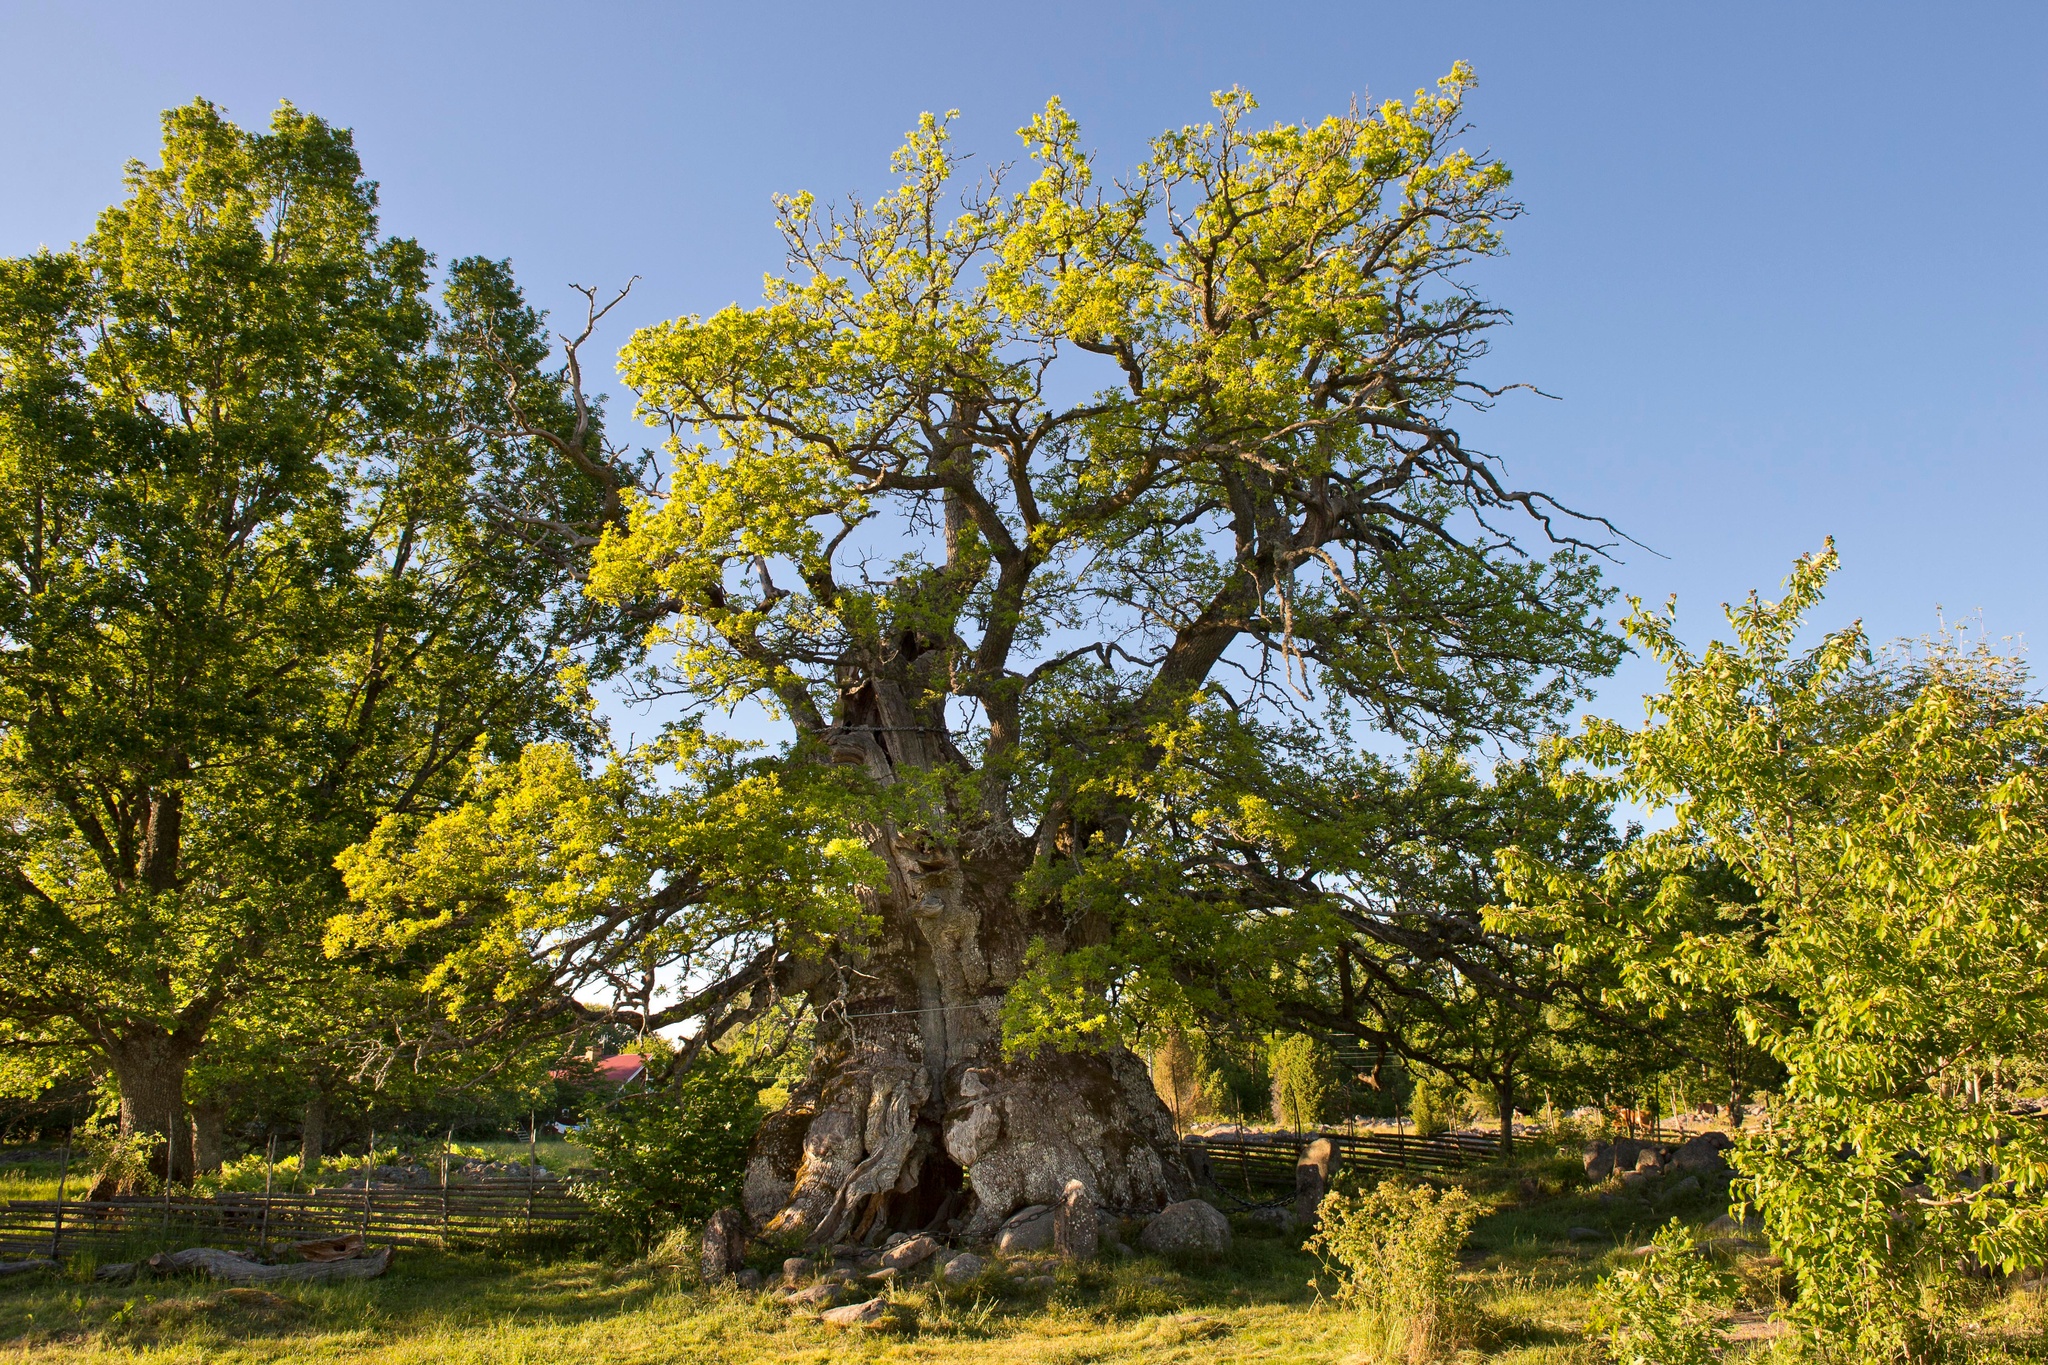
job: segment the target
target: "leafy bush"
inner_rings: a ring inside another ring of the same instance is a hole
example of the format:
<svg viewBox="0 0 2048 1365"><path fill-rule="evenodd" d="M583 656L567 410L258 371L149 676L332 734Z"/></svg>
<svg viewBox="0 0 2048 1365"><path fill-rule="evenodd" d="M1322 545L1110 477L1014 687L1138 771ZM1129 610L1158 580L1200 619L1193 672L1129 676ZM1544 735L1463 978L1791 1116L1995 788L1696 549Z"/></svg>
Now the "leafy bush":
<svg viewBox="0 0 2048 1365"><path fill-rule="evenodd" d="M1536 1122L1541 1143L1554 1149L1575 1153L1588 1139L1587 1127L1571 1113L1547 1100L1536 1116Z"/></svg>
<svg viewBox="0 0 2048 1365"><path fill-rule="evenodd" d="M1153 1053L1152 1070L1155 1088L1172 1113L1177 1130L1204 1113L1211 1075L1182 1029L1175 1027L1164 1031Z"/></svg>
<svg viewBox="0 0 2048 1365"><path fill-rule="evenodd" d="M111 1189L126 1194L151 1192L156 1186L156 1173L153 1169L152 1151L162 1140L162 1134L144 1130L125 1137L116 1125L102 1116L96 1116L76 1131L74 1139L80 1153L80 1165L88 1173L88 1184L96 1190Z"/></svg>
<svg viewBox="0 0 2048 1365"><path fill-rule="evenodd" d="M1338 1072L1333 1051L1318 1039L1292 1033L1275 1042L1270 1054L1272 1111L1275 1122L1300 1131L1317 1127L1328 1117L1328 1111L1339 1090Z"/></svg>
<svg viewBox="0 0 2048 1365"><path fill-rule="evenodd" d="M1464 1189L1438 1190L1389 1178L1368 1192L1331 1191L1320 1206L1318 1229L1306 1245L1338 1280L1335 1298L1367 1318L1366 1335L1382 1362L1418 1365L1439 1355L1447 1344L1452 1323L1457 1256L1479 1213L1479 1203Z"/></svg>
<svg viewBox="0 0 2048 1365"><path fill-rule="evenodd" d="M737 1199L750 1141L761 1117L755 1076L715 1055L708 1055L671 1087L627 1094L588 1121L579 1136L602 1174L578 1181L578 1191L594 1211L596 1239L614 1249L640 1255L680 1223L701 1219Z"/></svg>
<svg viewBox="0 0 2048 1365"><path fill-rule="evenodd" d="M1410 1116L1418 1135L1427 1136L1445 1132L1466 1122L1469 1117L1468 1098L1465 1092L1433 1073L1424 1072L1416 1076L1410 1102Z"/></svg>
<svg viewBox="0 0 2048 1365"><path fill-rule="evenodd" d="M1731 1280L1705 1255L1697 1232L1674 1219L1652 1241L1657 1250L1634 1264L1615 1269L1600 1285L1592 1326L1600 1334L1615 1365L1713 1365L1723 1359L1724 1337L1718 1325L1734 1295Z"/></svg>

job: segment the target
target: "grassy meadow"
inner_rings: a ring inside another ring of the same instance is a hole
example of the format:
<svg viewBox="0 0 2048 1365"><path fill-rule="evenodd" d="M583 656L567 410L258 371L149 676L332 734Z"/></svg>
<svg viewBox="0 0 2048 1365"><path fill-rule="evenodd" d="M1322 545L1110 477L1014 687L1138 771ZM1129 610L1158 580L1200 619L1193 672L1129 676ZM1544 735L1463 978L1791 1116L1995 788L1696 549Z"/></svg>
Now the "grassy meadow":
<svg viewBox="0 0 2048 1365"><path fill-rule="evenodd" d="M1249 1218L1236 1218L1233 1251L1212 1262L1178 1262L1140 1255L1063 1268L1044 1256L1009 1262L971 1284L942 1287L921 1276L891 1294L896 1311L889 1327L838 1332L782 1306L775 1290L750 1295L698 1285L687 1238L633 1264L607 1264L572 1252L517 1258L474 1252L402 1251L382 1280L235 1290L194 1278L99 1284L83 1260L64 1271L0 1281L0 1362L358 1362L362 1365L533 1365L566 1361L581 1365L822 1365L843 1362L987 1362L991 1365L1100 1365L1238 1362L1371 1362L1382 1359L1357 1316L1317 1295L1317 1264L1294 1235ZM1476 1174L1471 1181L1488 1205L1462 1259L1451 1359L1532 1365L1601 1360L1586 1328L1597 1280L1650 1234L1649 1220L1557 1179L1550 1173ZM2048 1360L2048 1312L2033 1291L1984 1305L1965 1358L1987 1361ZM1748 1257L1742 1335L1754 1335L1777 1298L1777 1276L1763 1260ZM1760 1340L1731 1349L1757 1361L1787 1351L1792 1343ZM1571 1240L1572 1229L1599 1229L1601 1241ZM779 1253L763 1248L756 1263L769 1270Z"/></svg>

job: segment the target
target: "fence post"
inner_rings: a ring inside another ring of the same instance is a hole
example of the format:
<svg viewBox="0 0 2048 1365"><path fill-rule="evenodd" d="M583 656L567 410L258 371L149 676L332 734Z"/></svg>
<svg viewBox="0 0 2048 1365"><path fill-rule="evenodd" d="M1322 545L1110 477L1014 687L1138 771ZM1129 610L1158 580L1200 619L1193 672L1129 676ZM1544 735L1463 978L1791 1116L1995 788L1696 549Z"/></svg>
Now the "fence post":
<svg viewBox="0 0 2048 1365"><path fill-rule="evenodd" d="M370 1233L373 1179L375 1162L375 1130L370 1130L365 1173L364 1197L361 1222L361 1235L367 1244Z"/></svg>
<svg viewBox="0 0 2048 1365"><path fill-rule="evenodd" d="M268 1228L271 1216L275 1142L275 1131L268 1136L263 1204L260 1232L260 1254L267 1259L269 1253L268 1236Z"/></svg>
<svg viewBox="0 0 2048 1365"><path fill-rule="evenodd" d="M441 1213L440 1242L442 1249L446 1250L449 1224L449 1202L448 1185L449 1163L449 1148L452 1143L452 1123L447 1131L440 1163L440 1191Z"/></svg>
<svg viewBox="0 0 2048 1365"><path fill-rule="evenodd" d="M534 1111L530 1111L529 1122L528 1182L525 1233L530 1240L532 1234L537 1146L537 1119Z"/></svg>
<svg viewBox="0 0 2048 1365"><path fill-rule="evenodd" d="M72 1141L72 1130L68 1129L63 1153L56 1209L54 1216L50 1258L54 1261L61 1259L59 1252L63 1219L63 1209L68 1176L68 1167Z"/></svg>
<svg viewBox="0 0 2048 1365"><path fill-rule="evenodd" d="M175 1103L167 1118L166 1141L166 1166L164 1207L161 1236L168 1239L171 1210L173 1165L176 1137L176 1108Z"/></svg>

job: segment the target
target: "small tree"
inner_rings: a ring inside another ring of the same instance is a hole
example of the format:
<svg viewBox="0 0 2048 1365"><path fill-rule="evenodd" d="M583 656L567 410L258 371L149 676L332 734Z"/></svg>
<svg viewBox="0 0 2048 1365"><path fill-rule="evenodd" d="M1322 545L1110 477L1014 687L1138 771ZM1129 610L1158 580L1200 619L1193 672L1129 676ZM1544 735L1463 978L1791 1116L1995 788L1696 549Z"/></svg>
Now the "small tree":
<svg viewBox="0 0 2048 1365"><path fill-rule="evenodd" d="M1742 1030L1786 1071L1766 1134L1737 1144L1735 1163L1800 1287L1794 1315L1871 1359L1917 1352L1939 1328L1941 1300L1971 1262L2010 1269L2048 1263L2048 1129L2001 1100L1993 1060L2035 1050L2048 1025L2048 715L2015 660L1945 642L1879 662L1854 626L1799 652L1793 644L1836 562L1833 547L1797 562L1782 602L1749 601L1728 613L1736 638L1694 656L1679 643L1673 618L1636 609L1626 627L1668 672L1640 730L1598 720L1564 749L1620 799L1672 813L1671 825L1636 842L1594 877L1515 856L1509 883L1528 911L1568 930L1571 953L1612 955L1634 993L1674 1008L1725 997L1737 1001ZM1716 863L1732 871L1755 897L1717 896Z"/></svg>
<svg viewBox="0 0 2048 1365"><path fill-rule="evenodd" d="M1336 1059L1326 1042L1305 1035L1291 1034L1278 1039L1270 1053L1272 1109L1274 1120L1299 1132L1318 1126L1328 1118L1328 1110L1339 1089Z"/></svg>
<svg viewBox="0 0 2048 1365"><path fill-rule="evenodd" d="M719 1208L737 1202L749 1146L760 1118L757 1077L714 1053L670 1084L628 1093L587 1122L580 1136L602 1174L579 1180L578 1189L596 1213L596 1234L616 1249L641 1254L676 1224L703 1219Z"/></svg>
<svg viewBox="0 0 2048 1365"><path fill-rule="evenodd" d="M1164 1031L1153 1053L1152 1070L1154 1085L1172 1113L1177 1131L1184 1129L1189 1120L1205 1108L1210 1077L1184 1031L1176 1026Z"/></svg>

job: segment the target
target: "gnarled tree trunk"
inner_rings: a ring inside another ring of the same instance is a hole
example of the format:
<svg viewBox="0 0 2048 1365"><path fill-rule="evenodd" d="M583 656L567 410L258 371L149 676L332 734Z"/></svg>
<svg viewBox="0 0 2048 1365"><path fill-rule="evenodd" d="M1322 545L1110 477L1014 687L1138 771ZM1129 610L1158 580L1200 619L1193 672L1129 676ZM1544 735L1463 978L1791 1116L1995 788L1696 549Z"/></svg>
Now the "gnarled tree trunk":
<svg viewBox="0 0 2048 1365"><path fill-rule="evenodd" d="M166 1171L166 1145L168 1141L171 1180L178 1182L190 1181L192 1171L190 1144L175 1139L183 1134L187 1116L183 1088L185 1076L197 1046L177 1036L154 1030L102 1040L101 1046L115 1074L120 1096L120 1124L123 1135L156 1134L161 1139L152 1145L149 1169L160 1180Z"/></svg>
<svg viewBox="0 0 2048 1365"><path fill-rule="evenodd" d="M1050 1053L1004 1060L999 1010L1034 938L1065 947L1066 928L1057 914L1033 916L1014 894L1031 845L1014 831L945 849L890 829L876 841L891 866L891 884L874 892L882 928L863 957L835 962L811 991L820 1040L813 1065L786 1108L765 1121L748 1166L744 1201L749 1214L772 1233L801 1234L813 1243L878 1241L894 1230L939 1229L979 1241L1022 1205L1058 1202L1068 1180L1079 1180L1099 1205L1143 1211L1189 1195L1192 1185L1168 1114L1141 1059L1122 1047L1091 1053Z"/></svg>

